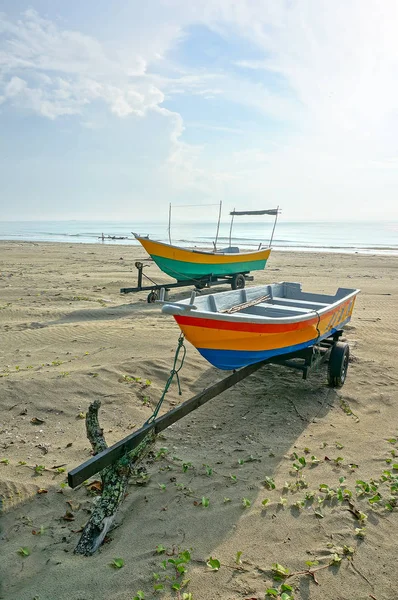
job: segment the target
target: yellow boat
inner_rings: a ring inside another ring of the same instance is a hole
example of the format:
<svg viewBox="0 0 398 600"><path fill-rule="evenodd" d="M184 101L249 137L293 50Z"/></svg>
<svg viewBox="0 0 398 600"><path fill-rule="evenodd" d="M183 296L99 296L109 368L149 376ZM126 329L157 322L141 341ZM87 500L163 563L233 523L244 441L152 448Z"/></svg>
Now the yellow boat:
<svg viewBox="0 0 398 600"><path fill-rule="evenodd" d="M222 250L209 251L185 248L153 240L148 237L141 236L133 232L134 235L162 271L179 282L202 280L210 278L230 278L233 289L243 288L245 284L245 277L250 271L264 270L271 251L271 244L279 208L256 211L231 211L232 220L235 215L275 215L275 221L270 243L266 248L260 247L253 251L242 251L237 247L230 246Z"/></svg>

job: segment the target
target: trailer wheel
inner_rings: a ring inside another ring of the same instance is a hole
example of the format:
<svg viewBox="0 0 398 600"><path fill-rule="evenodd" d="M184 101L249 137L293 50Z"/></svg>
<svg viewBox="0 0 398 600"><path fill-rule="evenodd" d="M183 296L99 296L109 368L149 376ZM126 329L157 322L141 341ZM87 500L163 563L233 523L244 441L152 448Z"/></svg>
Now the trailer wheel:
<svg viewBox="0 0 398 600"><path fill-rule="evenodd" d="M334 345L331 351L328 367L328 383L330 387L339 388L343 386L346 379L349 361L349 348L348 344L339 342Z"/></svg>
<svg viewBox="0 0 398 600"><path fill-rule="evenodd" d="M159 298L159 294L158 291L154 290L153 290L148 294L147 299L147 303L154 303Z"/></svg>
<svg viewBox="0 0 398 600"><path fill-rule="evenodd" d="M239 274L235 274L232 279L231 286L233 290L239 289L243 289L245 286L246 281L244 275L240 273Z"/></svg>

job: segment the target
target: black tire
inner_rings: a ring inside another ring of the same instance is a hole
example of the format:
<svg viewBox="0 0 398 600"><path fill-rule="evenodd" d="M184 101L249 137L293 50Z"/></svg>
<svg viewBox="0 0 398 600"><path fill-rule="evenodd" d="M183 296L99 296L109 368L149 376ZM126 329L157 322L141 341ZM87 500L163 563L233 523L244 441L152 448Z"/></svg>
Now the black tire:
<svg viewBox="0 0 398 600"><path fill-rule="evenodd" d="M339 342L334 345L331 351L328 366L328 383L331 388L339 388L343 386L346 380L349 362L349 344Z"/></svg>
<svg viewBox="0 0 398 600"><path fill-rule="evenodd" d="M148 294L147 299L147 303L153 303L157 300L159 299L159 292L155 290L153 290Z"/></svg>
<svg viewBox="0 0 398 600"><path fill-rule="evenodd" d="M239 289L243 289L245 286L246 281L244 275L240 273L239 274L235 274L232 279L231 286L233 290Z"/></svg>

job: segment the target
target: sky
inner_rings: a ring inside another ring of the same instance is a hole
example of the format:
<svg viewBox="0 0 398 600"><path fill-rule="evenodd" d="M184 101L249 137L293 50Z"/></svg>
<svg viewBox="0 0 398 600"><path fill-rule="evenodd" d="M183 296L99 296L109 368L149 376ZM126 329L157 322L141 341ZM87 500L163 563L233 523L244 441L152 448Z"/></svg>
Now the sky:
<svg viewBox="0 0 398 600"><path fill-rule="evenodd" d="M279 205L285 220L398 220L398 2L392 0L223 0L83 0L0 0L0 220L60 219L167 220L168 205L223 203L224 210L272 208ZM202 221L210 210L205 206L200 210Z"/></svg>

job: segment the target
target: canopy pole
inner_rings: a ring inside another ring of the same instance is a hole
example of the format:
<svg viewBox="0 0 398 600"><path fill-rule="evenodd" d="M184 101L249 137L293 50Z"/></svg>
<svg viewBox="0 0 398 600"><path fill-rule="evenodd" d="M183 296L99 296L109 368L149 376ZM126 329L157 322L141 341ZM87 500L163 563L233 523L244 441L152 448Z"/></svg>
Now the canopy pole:
<svg viewBox="0 0 398 600"><path fill-rule="evenodd" d="M270 247L272 244L273 238L276 225L279 212L279 205L277 206L277 210L276 212L274 224L270 240L269 245Z"/></svg>
<svg viewBox="0 0 398 600"><path fill-rule="evenodd" d="M234 214L232 214L231 222L230 226L229 241L229 245L231 248L232 231L233 224L234 218ZM235 211L235 207L234 209L233 213Z"/></svg>
<svg viewBox="0 0 398 600"><path fill-rule="evenodd" d="M219 232L220 223L221 217L222 205L222 201L220 201L219 209L219 213L217 227L216 235L214 245L214 251L216 251L217 247L217 243Z"/></svg>
<svg viewBox="0 0 398 600"><path fill-rule="evenodd" d="M172 205L170 201L169 206L169 215L168 230L169 242L171 246L171 215Z"/></svg>

